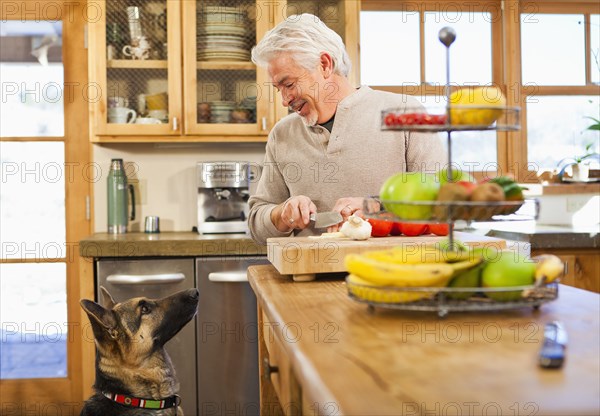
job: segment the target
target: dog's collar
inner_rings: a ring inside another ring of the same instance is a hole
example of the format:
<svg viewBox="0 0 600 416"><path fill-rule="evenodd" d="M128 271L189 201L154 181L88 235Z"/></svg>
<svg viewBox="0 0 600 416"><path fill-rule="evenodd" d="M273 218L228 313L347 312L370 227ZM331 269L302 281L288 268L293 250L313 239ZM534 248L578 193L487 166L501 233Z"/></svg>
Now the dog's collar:
<svg viewBox="0 0 600 416"><path fill-rule="evenodd" d="M145 399L107 392L102 392L103 395L109 399L115 402L125 406L139 408L160 410L175 407L180 405L181 399L179 395L174 395L161 400Z"/></svg>

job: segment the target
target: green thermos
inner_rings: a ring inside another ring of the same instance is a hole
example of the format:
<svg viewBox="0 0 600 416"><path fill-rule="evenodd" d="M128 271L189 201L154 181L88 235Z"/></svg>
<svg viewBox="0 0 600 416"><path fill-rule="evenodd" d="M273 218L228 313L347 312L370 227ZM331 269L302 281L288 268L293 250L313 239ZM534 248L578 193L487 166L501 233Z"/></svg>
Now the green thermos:
<svg viewBox="0 0 600 416"><path fill-rule="evenodd" d="M108 220L108 233L118 234L127 232L128 220L135 220L135 201L133 185L127 183L127 178L122 159L112 159L107 181L108 183L107 194L108 208L107 212ZM128 203L129 201L128 194L131 194L131 217L128 216Z"/></svg>

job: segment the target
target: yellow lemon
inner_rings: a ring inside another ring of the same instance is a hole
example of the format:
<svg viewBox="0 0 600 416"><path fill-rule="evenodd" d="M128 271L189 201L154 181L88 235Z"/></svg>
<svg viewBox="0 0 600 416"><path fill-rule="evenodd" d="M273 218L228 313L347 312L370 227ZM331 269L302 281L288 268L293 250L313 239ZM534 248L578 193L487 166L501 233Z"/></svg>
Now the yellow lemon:
<svg viewBox="0 0 600 416"><path fill-rule="evenodd" d="M450 97L450 117L452 125L462 125L487 126L495 122L502 113L502 108L506 106L506 99L502 92L499 88L492 86L459 89L452 93Z"/></svg>

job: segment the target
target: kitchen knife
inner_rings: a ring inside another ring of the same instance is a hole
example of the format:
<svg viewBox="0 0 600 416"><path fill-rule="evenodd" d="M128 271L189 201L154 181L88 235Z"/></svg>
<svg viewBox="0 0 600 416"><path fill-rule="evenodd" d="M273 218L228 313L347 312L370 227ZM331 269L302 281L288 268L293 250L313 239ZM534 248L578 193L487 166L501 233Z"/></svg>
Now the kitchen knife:
<svg viewBox="0 0 600 416"><path fill-rule="evenodd" d="M564 362L565 356L565 351L567 343L567 336L566 332L560 323L555 321L545 325L544 332L544 339L542 347L539 354L539 365L544 368L560 368Z"/></svg>
<svg viewBox="0 0 600 416"><path fill-rule="evenodd" d="M343 221L343 218L340 212L324 212L320 213L316 213L310 214L310 220L314 223L313 228L325 228L339 223Z"/></svg>

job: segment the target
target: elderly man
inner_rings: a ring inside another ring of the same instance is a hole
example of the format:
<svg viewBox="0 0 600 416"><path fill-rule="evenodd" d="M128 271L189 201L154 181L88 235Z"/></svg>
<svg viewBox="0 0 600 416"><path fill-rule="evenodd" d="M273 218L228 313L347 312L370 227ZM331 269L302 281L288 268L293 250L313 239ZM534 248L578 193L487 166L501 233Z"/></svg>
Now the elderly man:
<svg viewBox="0 0 600 416"><path fill-rule="evenodd" d="M273 84L281 92L284 104L294 112L278 122L269 134L263 171L255 193L250 199L249 229L254 240L263 244L271 237L315 234L308 217L312 213L326 211L339 211L345 219L352 214L361 215L364 197L377 194L382 183L392 174L405 171L436 171L442 169L445 159L445 151L437 135L381 131L381 110L388 108L422 108L417 100L409 96L372 90L366 86L355 88L347 78L351 64L341 37L312 14L292 15L269 32L252 50L252 61L266 69ZM327 229L335 232L339 224Z"/></svg>

